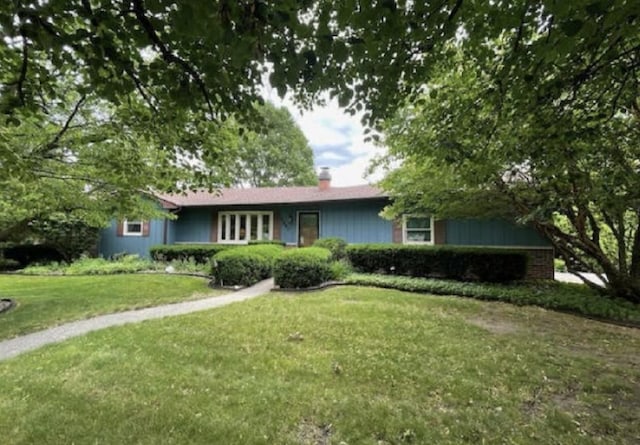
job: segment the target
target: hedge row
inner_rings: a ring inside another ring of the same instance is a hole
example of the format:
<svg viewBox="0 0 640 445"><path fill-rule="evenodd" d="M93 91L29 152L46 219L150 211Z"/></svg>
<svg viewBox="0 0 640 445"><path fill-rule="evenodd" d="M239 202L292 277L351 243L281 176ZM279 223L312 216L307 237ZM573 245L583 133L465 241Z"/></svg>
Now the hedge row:
<svg viewBox="0 0 640 445"><path fill-rule="evenodd" d="M233 249L224 250L213 256L212 274L215 278L216 283L223 286L249 286L269 277L272 276L274 263L276 259L284 250L282 246L271 244L265 244L261 245L256 245L240 246Z"/></svg>
<svg viewBox="0 0 640 445"><path fill-rule="evenodd" d="M215 244L173 244L171 245L155 245L150 248L150 255L153 260L170 262L176 260L188 261L191 257L197 263L203 264L208 262L214 255L222 251L235 247L235 245Z"/></svg>
<svg viewBox="0 0 640 445"><path fill-rule="evenodd" d="M318 247L309 247L305 248L294 249L286 251L276 259L273 273L275 284L283 288L293 289L296 288L305 288L317 286L334 278L331 265L332 254L330 250Z"/></svg>
<svg viewBox="0 0 640 445"><path fill-rule="evenodd" d="M528 258L527 253L495 248L477 248L420 246L385 244L364 244L347 246L347 256L355 269L364 273L373 273L419 277L431 277L465 281L476 281L500 283L521 280L526 276Z"/></svg>
<svg viewBox="0 0 640 445"><path fill-rule="evenodd" d="M351 274L344 280L347 284L395 289L404 291L469 297L474 299L506 302L517 305L533 305L549 309L577 313L592 317L621 321L640 326L640 307L624 300L604 298L588 287L583 285L550 281L536 282L529 282L508 285L449 281L443 280L369 274Z"/></svg>

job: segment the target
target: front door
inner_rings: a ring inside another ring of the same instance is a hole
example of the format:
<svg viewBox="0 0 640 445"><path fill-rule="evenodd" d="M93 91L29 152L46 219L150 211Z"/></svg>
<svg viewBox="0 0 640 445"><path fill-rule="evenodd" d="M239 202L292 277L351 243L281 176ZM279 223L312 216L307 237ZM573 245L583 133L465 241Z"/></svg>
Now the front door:
<svg viewBox="0 0 640 445"><path fill-rule="evenodd" d="M319 212L300 212L298 215L298 246L303 247L311 246L319 237Z"/></svg>

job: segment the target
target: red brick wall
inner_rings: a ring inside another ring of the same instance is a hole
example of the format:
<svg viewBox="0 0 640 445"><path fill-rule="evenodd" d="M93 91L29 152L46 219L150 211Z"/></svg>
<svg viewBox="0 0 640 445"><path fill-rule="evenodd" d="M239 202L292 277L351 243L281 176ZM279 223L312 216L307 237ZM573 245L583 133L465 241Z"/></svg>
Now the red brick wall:
<svg viewBox="0 0 640 445"><path fill-rule="evenodd" d="M446 243L446 220L434 220L434 244L441 245Z"/></svg>
<svg viewBox="0 0 640 445"><path fill-rule="evenodd" d="M554 250L551 248L528 248L523 249L517 249L526 252L529 256L528 268L526 278L529 279L554 279Z"/></svg>

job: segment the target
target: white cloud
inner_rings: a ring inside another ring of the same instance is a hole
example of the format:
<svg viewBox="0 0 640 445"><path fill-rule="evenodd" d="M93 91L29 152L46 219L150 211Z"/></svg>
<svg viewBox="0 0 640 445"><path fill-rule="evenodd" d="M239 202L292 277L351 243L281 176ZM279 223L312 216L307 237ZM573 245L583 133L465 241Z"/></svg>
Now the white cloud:
<svg viewBox="0 0 640 445"><path fill-rule="evenodd" d="M371 160L376 155L381 153L382 149L371 142L364 142L364 128L361 123L361 115L352 116L345 113L338 105L337 100L327 100L325 106L317 106L311 110L300 111L289 98L280 99L272 88L264 87L265 98L277 104L286 106L290 111L312 146L316 159L316 163L324 161L333 161L331 171L333 185L342 186L364 184L377 181L380 177L364 179L364 174ZM321 151L320 147L340 147L340 153L330 150Z"/></svg>
<svg viewBox="0 0 640 445"><path fill-rule="evenodd" d="M323 151L319 153L316 153L316 160L320 159L326 161L345 161L349 160L349 158L334 151Z"/></svg>

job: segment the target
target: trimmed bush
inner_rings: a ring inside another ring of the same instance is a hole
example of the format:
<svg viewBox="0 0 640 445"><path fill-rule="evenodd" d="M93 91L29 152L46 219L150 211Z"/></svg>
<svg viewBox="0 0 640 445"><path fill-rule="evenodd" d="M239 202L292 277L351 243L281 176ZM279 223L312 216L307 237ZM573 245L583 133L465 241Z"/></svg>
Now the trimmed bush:
<svg viewBox="0 0 640 445"><path fill-rule="evenodd" d="M150 256L157 261L170 262L176 260L183 261L187 261L191 258L197 263L202 264L206 263L216 254L220 252L237 246L222 244L173 244L171 245L158 245L150 247Z"/></svg>
<svg viewBox="0 0 640 445"><path fill-rule="evenodd" d="M216 254L213 258L213 274L217 283L226 286L234 286L238 285L247 286L252 285L271 276L274 263L276 259L284 250L282 246L270 244L243 246L234 249L224 250Z"/></svg>
<svg viewBox="0 0 640 445"><path fill-rule="evenodd" d="M449 279L461 281L475 281L501 283L520 280L526 276L528 256L525 252L495 248L440 247L386 244L364 244L347 246L347 255L353 266L357 270L364 273L372 273Z"/></svg>
<svg viewBox="0 0 640 445"><path fill-rule="evenodd" d="M346 249L348 245L346 241L340 238L336 237L329 237L316 240L312 246L317 247L325 248L331 251L333 259L337 261L344 259L347 257Z"/></svg>
<svg viewBox="0 0 640 445"><path fill-rule="evenodd" d="M275 284L283 288L306 288L316 286L333 279L331 264L331 251L320 247L309 247L307 248L292 249L286 251L276 260L273 273Z"/></svg>
<svg viewBox="0 0 640 445"><path fill-rule="evenodd" d="M279 240L252 240L248 242L248 245L273 245L284 246L287 244L283 241Z"/></svg>

